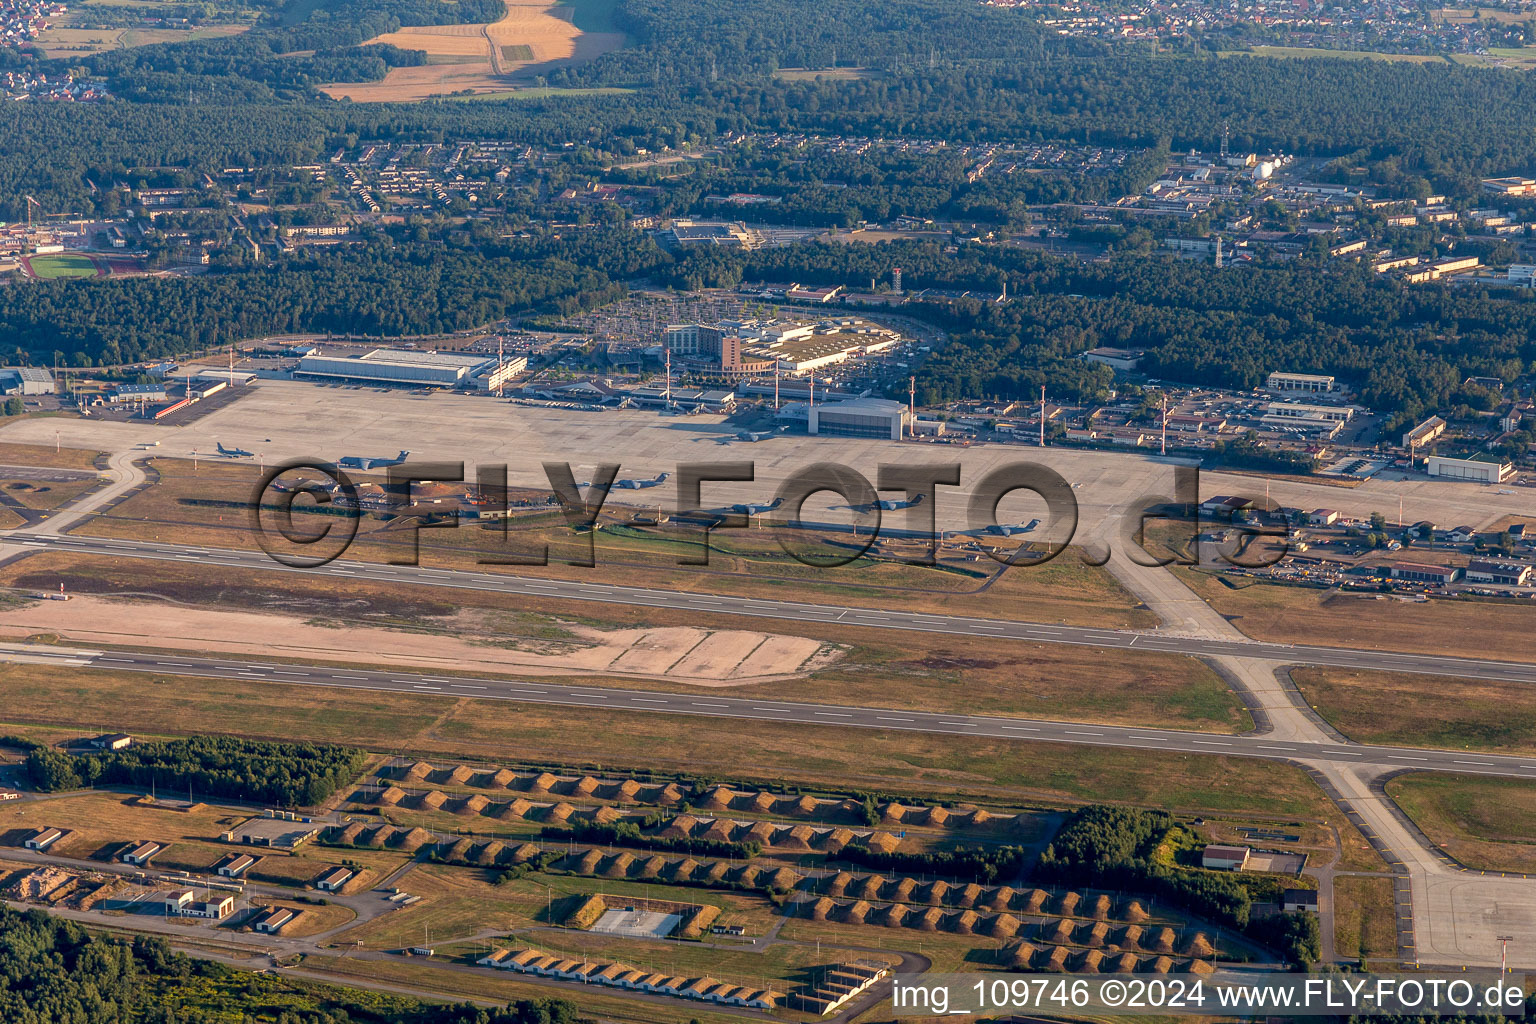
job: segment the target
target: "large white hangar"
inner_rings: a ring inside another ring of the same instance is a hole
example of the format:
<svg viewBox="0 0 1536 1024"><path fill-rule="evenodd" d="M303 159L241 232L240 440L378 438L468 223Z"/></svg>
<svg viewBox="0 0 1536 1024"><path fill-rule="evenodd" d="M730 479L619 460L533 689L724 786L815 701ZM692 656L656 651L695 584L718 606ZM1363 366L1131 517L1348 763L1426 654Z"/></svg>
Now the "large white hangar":
<svg viewBox="0 0 1536 1024"><path fill-rule="evenodd" d="M473 385L486 390L494 389L525 369L528 361L520 356L499 363L496 358L474 353L448 353L380 348L356 356L308 355L301 357L296 372L296 376L360 382L453 388L464 385Z"/></svg>

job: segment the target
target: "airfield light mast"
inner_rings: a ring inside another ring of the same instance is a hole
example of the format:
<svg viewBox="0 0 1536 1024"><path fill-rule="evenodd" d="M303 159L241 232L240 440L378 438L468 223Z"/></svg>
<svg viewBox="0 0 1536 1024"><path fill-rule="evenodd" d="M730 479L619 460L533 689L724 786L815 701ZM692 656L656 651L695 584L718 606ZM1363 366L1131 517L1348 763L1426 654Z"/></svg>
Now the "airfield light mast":
<svg viewBox="0 0 1536 1024"><path fill-rule="evenodd" d="M1167 397L1165 391L1162 397L1162 407L1160 423L1161 429L1161 441L1160 454L1166 455L1167 427L1167 420L1168 416L1167 407Z"/></svg>
<svg viewBox="0 0 1536 1024"><path fill-rule="evenodd" d="M1045 398L1046 390L1044 385L1041 386L1040 410L1040 423L1039 442L1041 447L1046 446L1046 402Z"/></svg>
<svg viewBox="0 0 1536 1024"><path fill-rule="evenodd" d="M909 416L910 428L913 436L916 437L915 414L915 376L909 376Z"/></svg>

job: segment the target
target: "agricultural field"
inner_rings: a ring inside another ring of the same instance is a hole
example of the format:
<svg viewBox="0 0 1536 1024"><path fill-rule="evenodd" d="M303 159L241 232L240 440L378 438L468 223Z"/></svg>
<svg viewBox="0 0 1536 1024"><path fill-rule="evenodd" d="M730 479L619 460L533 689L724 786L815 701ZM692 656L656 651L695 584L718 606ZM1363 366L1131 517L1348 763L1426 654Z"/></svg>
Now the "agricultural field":
<svg viewBox="0 0 1536 1024"><path fill-rule="evenodd" d="M185 28L145 27L121 28L96 28L70 27L67 17L65 24L50 28L41 33L38 40L46 56L53 60L141 46L234 36L246 31L249 26L242 24L224 24Z"/></svg>
<svg viewBox="0 0 1536 1024"><path fill-rule="evenodd" d="M621 33L585 30L575 23L572 8L542 0L506 0L506 15L497 22L405 27L366 41L426 52L426 65L391 69L382 81L367 83L337 83L322 87L330 96L358 101L389 101L404 102L452 94L504 93L520 79L531 79L537 70L566 62L588 60L623 44Z"/></svg>
<svg viewBox="0 0 1536 1024"><path fill-rule="evenodd" d="M1474 66L1495 67L1525 71L1536 69L1536 47L1524 47L1520 48L1490 48L1486 53L1472 54L1457 54L1451 58L1455 63Z"/></svg>

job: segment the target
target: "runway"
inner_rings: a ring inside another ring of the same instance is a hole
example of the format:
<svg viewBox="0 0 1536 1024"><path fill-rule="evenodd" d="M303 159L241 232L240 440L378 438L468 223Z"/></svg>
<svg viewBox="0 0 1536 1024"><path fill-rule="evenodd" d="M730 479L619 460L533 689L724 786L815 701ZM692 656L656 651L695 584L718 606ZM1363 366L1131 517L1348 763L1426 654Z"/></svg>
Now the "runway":
<svg viewBox="0 0 1536 1024"><path fill-rule="evenodd" d="M101 651L0 644L0 661L21 661L115 671L413 694L419 696L500 700L558 706L743 719L820 726L1076 744L1166 752L1317 762L1536 779L1536 757L1516 757L1335 742L1281 742L1260 734L1224 735L1171 730L779 701L768 699L564 685L543 680L527 681L451 675L432 675L375 669L301 665L125 651Z"/></svg>
<svg viewBox="0 0 1536 1024"><path fill-rule="evenodd" d="M1536 665L1483 659L1242 640L1028 622L708 594L522 576L505 573L399 566L339 560L318 568L290 568L260 552L70 535L13 534L11 543L24 551L56 550L95 555L201 564L245 571L278 571L356 580L496 592L549 599L608 603L715 614L734 614L801 622L996 638L1102 648L1143 650L1200 657L1231 656L1290 664L1401 672L1536 684Z"/></svg>

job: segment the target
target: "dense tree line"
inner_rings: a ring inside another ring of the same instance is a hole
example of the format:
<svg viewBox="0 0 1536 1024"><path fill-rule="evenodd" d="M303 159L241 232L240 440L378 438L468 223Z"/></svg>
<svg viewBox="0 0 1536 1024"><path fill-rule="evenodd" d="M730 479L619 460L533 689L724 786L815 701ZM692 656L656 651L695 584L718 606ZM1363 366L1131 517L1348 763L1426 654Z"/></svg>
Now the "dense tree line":
<svg viewBox="0 0 1536 1024"><path fill-rule="evenodd" d="M1262 919L1251 919L1252 897L1239 875L1183 868L1158 855L1158 848L1177 825L1171 815L1161 811L1090 804L1070 814L1037 862L1036 877L1062 885L1116 889L1149 894L1170 901L1210 921L1239 928L1298 964L1315 963L1319 957L1317 922L1311 915L1276 914Z"/></svg>
<svg viewBox="0 0 1536 1024"><path fill-rule="evenodd" d="M54 918L41 911L20 912L0 907L0 1019L9 1024L219 1024L239 1020L259 1020L282 1024L533 1024L576 1024L576 1006L562 999L523 1000L492 1010L467 1004L429 1005L409 998L327 986L265 973L259 975L177 953L161 938L144 936L130 942L91 933L77 923Z"/></svg>
<svg viewBox="0 0 1536 1024"><path fill-rule="evenodd" d="M1003 882L1017 877L1024 868L1024 850L1015 846L969 848L965 847L921 853L875 851L862 844L851 843L836 854L835 859L879 871L912 875L931 874L988 884Z"/></svg>
<svg viewBox="0 0 1536 1024"><path fill-rule="evenodd" d="M97 785L126 785L180 792L190 789L199 796L267 803L284 806L310 806L323 802L338 788L354 780L363 767L365 752L350 747L254 740L226 737L199 736L188 739L137 743L123 750L71 755L48 748L34 748L28 756L27 769L32 785L42 792L53 792Z"/></svg>
<svg viewBox="0 0 1536 1024"><path fill-rule="evenodd" d="M41 282L28 287L0 289L0 335L18 351L61 352L72 365L129 363L272 333L303 332L346 332L379 335L440 333L480 325L513 312L536 310L570 312L617 300L625 289L601 272L551 257L520 260L492 258L471 247L457 248L434 243L379 244L359 250L308 251L224 273L182 278L137 278Z"/></svg>

